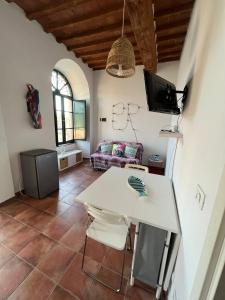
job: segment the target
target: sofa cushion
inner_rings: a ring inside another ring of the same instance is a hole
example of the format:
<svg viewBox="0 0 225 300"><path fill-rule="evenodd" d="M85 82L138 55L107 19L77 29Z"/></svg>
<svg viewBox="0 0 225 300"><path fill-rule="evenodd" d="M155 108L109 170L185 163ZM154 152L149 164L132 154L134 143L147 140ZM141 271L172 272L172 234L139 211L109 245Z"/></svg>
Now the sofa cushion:
<svg viewBox="0 0 225 300"><path fill-rule="evenodd" d="M130 145L126 145L125 149L124 156L128 158L135 158L137 153L137 147Z"/></svg>
<svg viewBox="0 0 225 300"><path fill-rule="evenodd" d="M123 157L124 157L124 151L126 146L124 145L126 144L122 144L122 143L120 144L113 144L112 151L112 156Z"/></svg>
<svg viewBox="0 0 225 300"><path fill-rule="evenodd" d="M100 152L103 154L111 155L112 151L112 144L110 143L104 143L106 144L101 144L100 147Z"/></svg>

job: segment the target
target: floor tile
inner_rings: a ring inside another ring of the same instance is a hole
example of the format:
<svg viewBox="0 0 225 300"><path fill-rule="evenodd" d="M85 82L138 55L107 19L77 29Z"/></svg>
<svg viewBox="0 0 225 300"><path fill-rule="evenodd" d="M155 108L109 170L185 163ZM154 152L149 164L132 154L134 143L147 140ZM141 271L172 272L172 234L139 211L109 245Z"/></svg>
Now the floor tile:
<svg viewBox="0 0 225 300"><path fill-rule="evenodd" d="M123 256L124 252L122 251L120 251L110 248L107 247L106 254L103 261L103 266L114 271L118 273L121 273L123 260ZM126 251L125 259L124 274L125 277L129 277L130 273L132 258L132 252L128 251Z"/></svg>
<svg viewBox="0 0 225 300"><path fill-rule="evenodd" d="M32 207L28 206L28 208L15 216L15 219L24 223L28 224L30 219L31 219L36 216L40 214L40 210L36 209Z"/></svg>
<svg viewBox="0 0 225 300"><path fill-rule="evenodd" d="M29 275L25 280L8 299L11 300L43 300L47 299L53 290L55 285L49 278L37 270L35 268Z"/></svg>
<svg viewBox="0 0 225 300"><path fill-rule="evenodd" d="M77 296L76 298L74 297L69 293L63 289L61 287L57 286L51 295L48 299L49 300L77 300Z"/></svg>
<svg viewBox="0 0 225 300"><path fill-rule="evenodd" d="M22 201L18 200L14 200L16 201L12 203L7 203L1 207L1 211L4 212L9 215L14 217L15 216L21 212L27 209L28 208L26 204L25 205Z"/></svg>
<svg viewBox="0 0 225 300"><path fill-rule="evenodd" d="M59 217L56 217L44 228L43 233L49 237L55 240L60 240L68 231L71 227L71 225L67 224L67 222L63 219Z"/></svg>
<svg viewBox="0 0 225 300"><path fill-rule="evenodd" d="M90 300L126 300L130 300L130 299L126 297L121 293L114 292L114 291L110 289L95 281L93 281L92 288L91 288L93 292Z"/></svg>
<svg viewBox="0 0 225 300"><path fill-rule="evenodd" d="M5 224L11 220L11 218L7 215L4 213L0 212L0 228L5 225Z"/></svg>
<svg viewBox="0 0 225 300"><path fill-rule="evenodd" d="M60 190L54 192L49 195L51 197L53 197L57 199L58 200L62 200L68 193L68 192L62 189L58 189Z"/></svg>
<svg viewBox="0 0 225 300"><path fill-rule="evenodd" d="M76 202L76 198L77 196L80 192L78 188L77 190L67 194L63 199L62 197L62 201L68 204L73 205L73 204L78 202Z"/></svg>
<svg viewBox="0 0 225 300"><path fill-rule="evenodd" d="M7 299L12 292L19 286L32 270L32 268L27 264L18 258L14 257L5 264L4 265L0 270L0 299L3 300Z"/></svg>
<svg viewBox="0 0 225 300"><path fill-rule="evenodd" d="M41 262L37 267L39 269L49 277L56 282L60 279L68 267L74 256L74 252L60 245L57 245L43 258Z"/></svg>
<svg viewBox="0 0 225 300"><path fill-rule="evenodd" d="M8 249L2 245L0 243L0 268L15 255L13 253L10 249Z"/></svg>
<svg viewBox="0 0 225 300"><path fill-rule="evenodd" d="M61 215L61 216L67 223L72 225L75 224L81 224L86 222L88 218L88 216L85 208L84 205L80 204L81 203L76 203L76 204L72 206L68 209L67 208L66 212Z"/></svg>
<svg viewBox="0 0 225 300"><path fill-rule="evenodd" d="M102 281L108 284L114 288L114 289L118 289L120 286L121 280L121 276L120 274L110 270L103 267L101 267L101 268L97 275L97 278Z"/></svg>
<svg viewBox="0 0 225 300"><path fill-rule="evenodd" d="M85 255L98 262L102 263L106 254L106 246L90 238L88 238L87 241L86 247L86 251ZM82 249L80 252L84 253L83 252L83 247Z"/></svg>
<svg viewBox="0 0 225 300"><path fill-rule="evenodd" d="M6 223L3 227L0 228L0 242L1 242L13 235L20 230L25 227L24 225L18 222L13 219L10 220L10 221Z"/></svg>
<svg viewBox="0 0 225 300"><path fill-rule="evenodd" d="M52 197L47 197L43 199L39 199L28 197L26 198L24 198L23 201L24 202L29 205L37 209L41 210L45 210L53 204L51 203L53 203L57 202L56 198Z"/></svg>
<svg viewBox="0 0 225 300"><path fill-rule="evenodd" d="M47 237L41 234L35 238L30 242L20 251L18 255L29 263L35 266L40 263L41 259L43 259L44 256L48 254L48 250L49 252L55 244L55 242Z"/></svg>
<svg viewBox="0 0 225 300"><path fill-rule="evenodd" d="M62 244L77 252L79 252L84 244L85 238L86 229L85 229L84 225L75 224L70 229L62 238L60 241Z"/></svg>
<svg viewBox="0 0 225 300"><path fill-rule="evenodd" d="M54 219L54 216L51 215L44 212L39 212L39 213L27 219L26 222L28 224L31 226L32 226L41 231Z"/></svg>
<svg viewBox="0 0 225 300"><path fill-rule="evenodd" d="M70 205L66 203L65 203L62 201L56 201L50 205L45 211L50 214L57 215L59 215L63 213L68 209L70 208Z"/></svg>
<svg viewBox="0 0 225 300"><path fill-rule="evenodd" d="M93 292L92 286L93 280L89 277L81 270L81 266L82 256L78 254L75 258L67 271L63 277L59 285L68 290L73 294L77 296L82 300L89 300L94 299L93 296L94 290ZM86 270L93 273L93 274L97 274L100 268L100 265L94 261L88 258L87 257L86 264Z"/></svg>
<svg viewBox="0 0 225 300"><path fill-rule="evenodd" d="M127 295L129 300L155 300L155 293L151 292L153 293L148 292L143 289L140 288L136 286L132 286L134 287L129 287L127 291Z"/></svg>
<svg viewBox="0 0 225 300"><path fill-rule="evenodd" d="M34 229L30 227L24 226L23 228L16 232L16 233L5 240L4 240L3 244L8 248L12 250L13 252L17 253L23 248L33 239L38 235L39 235L39 232Z"/></svg>

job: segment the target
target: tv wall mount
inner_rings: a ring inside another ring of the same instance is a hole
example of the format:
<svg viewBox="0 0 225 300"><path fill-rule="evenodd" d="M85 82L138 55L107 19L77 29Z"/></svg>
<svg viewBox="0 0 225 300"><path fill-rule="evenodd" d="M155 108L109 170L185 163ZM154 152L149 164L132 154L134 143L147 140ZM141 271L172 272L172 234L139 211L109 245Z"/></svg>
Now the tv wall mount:
<svg viewBox="0 0 225 300"><path fill-rule="evenodd" d="M182 94L183 95L181 99L180 99L182 103L183 106L185 106L188 94L188 89L187 85L185 86L183 91L181 90L176 90L175 93L178 94Z"/></svg>

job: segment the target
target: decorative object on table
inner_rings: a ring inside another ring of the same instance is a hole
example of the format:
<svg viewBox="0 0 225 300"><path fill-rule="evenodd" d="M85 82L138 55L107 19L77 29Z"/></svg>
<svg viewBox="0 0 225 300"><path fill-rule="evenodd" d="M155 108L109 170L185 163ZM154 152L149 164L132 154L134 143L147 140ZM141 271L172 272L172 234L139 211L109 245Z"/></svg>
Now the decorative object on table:
<svg viewBox="0 0 225 300"><path fill-rule="evenodd" d="M125 78L133 76L135 72L135 59L134 50L132 45L128 38L124 36L124 30L125 8L125 0L124 1L123 11L122 28L121 37L119 38L114 42L108 55L106 67L106 71L109 75L120 78Z"/></svg>
<svg viewBox="0 0 225 300"><path fill-rule="evenodd" d="M29 112L32 119L33 125L35 129L41 129L42 127L42 118L39 109L39 94L38 90L34 88L31 84L27 84L27 88L28 90L26 95L27 105L27 111Z"/></svg>
<svg viewBox="0 0 225 300"><path fill-rule="evenodd" d="M132 189L138 193L139 197L141 197L148 196L148 192L145 184L141 179L135 176L129 176L128 179L128 184Z"/></svg>
<svg viewBox="0 0 225 300"><path fill-rule="evenodd" d="M91 166L95 169L107 170L108 169L112 166L123 167L127 164L129 163L134 164L141 164L142 162L143 146L141 143L135 143L123 141L107 141L107 143L116 144L122 144L130 146L131 144L134 148L134 145L137 149L137 150L135 158L122 157L114 156L112 154L112 150L110 154L104 154L101 149L101 146L106 143L106 141L102 141L104 142L99 143L95 153L91 154Z"/></svg>
<svg viewBox="0 0 225 300"><path fill-rule="evenodd" d="M149 172L151 173L160 175L164 175L165 167L165 163L161 156L157 154L153 154L149 156L148 161Z"/></svg>

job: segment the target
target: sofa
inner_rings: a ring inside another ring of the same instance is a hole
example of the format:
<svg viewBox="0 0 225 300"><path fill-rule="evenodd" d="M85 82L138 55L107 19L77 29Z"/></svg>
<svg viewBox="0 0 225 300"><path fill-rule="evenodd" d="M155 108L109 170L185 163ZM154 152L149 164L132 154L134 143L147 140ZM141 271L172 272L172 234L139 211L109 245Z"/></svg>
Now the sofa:
<svg viewBox="0 0 225 300"><path fill-rule="evenodd" d="M140 143L135 143L120 141L111 141L109 142L103 142L99 143L95 153L92 154L90 158L90 162L93 169L97 169L106 170L108 169L112 166L122 167L123 168L127 163L136 164L141 164L142 160L143 150L143 145ZM114 151L115 146L113 145L118 145L117 147L117 151ZM108 152L104 150L108 147ZM127 149L131 149L131 153L127 150ZM112 150L110 152L110 150L111 145L112 146ZM122 148L120 149L118 151L118 148ZM128 153L129 155L126 154Z"/></svg>

